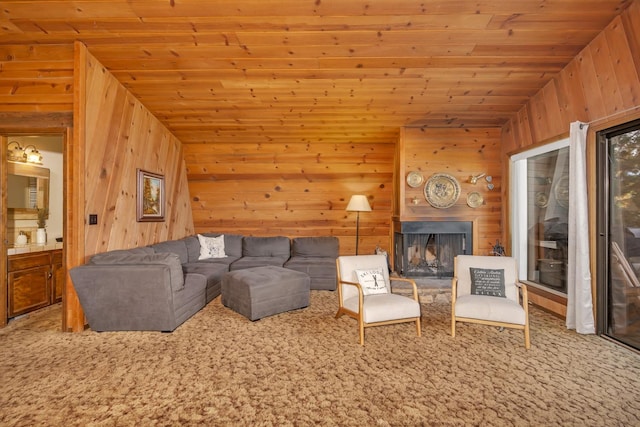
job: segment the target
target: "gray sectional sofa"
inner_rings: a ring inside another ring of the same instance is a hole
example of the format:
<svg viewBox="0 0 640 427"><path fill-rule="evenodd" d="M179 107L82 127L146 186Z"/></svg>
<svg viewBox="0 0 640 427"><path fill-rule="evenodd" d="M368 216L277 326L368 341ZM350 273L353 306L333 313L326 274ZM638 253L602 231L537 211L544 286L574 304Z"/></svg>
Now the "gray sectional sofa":
<svg viewBox="0 0 640 427"><path fill-rule="evenodd" d="M291 257L284 263L284 267L305 273L309 275L311 279L311 289L322 290L336 290L336 258L338 257L339 247L338 239L334 237L303 237L293 239L291 249Z"/></svg>
<svg viewBox="0 0 640 427"><path fill-rule="evenodd" d="M230 271L269 265L283 267L285 263L290 258L290 242L289 238L282 236L277 236L273 237L246 237L242 238L242 254L241 258L233 262L230 266Z"/></svg>
<svg viewBox="0 0 640 427"><path fill-rule="evenodd" d="M69 270L72 280L90 327L96 331L137 330L172 331L221 293L221 284L223 276L230 271L268 265L287 268L305 273L310 276L310 289L336 290L336 273L335 260L338 256L338 239L334 237L299 237L291 240L285 236L253 237L224 233L224 257L200 259L201 244L197 236L158 243L149 246L124 250L116 250L94 255L88 263ZM202 233L207 237L219 237L220 234Z"/></svg>

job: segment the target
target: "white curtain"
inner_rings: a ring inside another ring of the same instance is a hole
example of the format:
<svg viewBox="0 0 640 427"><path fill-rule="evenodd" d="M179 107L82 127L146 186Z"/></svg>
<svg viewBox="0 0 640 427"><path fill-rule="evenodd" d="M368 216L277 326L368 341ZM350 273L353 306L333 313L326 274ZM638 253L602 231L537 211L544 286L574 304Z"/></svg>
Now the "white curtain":
<svg viewBox="0 0 640 427"><path fill-rule="evenodd" d="M567 328L573 329L582 334L595 334L590 267L590 252L587 189L586 174L586 140L588 124L577 122L572 122L570 128L570 160L569 203L568 251L567 294L568 299L566 321Z"/></svg>

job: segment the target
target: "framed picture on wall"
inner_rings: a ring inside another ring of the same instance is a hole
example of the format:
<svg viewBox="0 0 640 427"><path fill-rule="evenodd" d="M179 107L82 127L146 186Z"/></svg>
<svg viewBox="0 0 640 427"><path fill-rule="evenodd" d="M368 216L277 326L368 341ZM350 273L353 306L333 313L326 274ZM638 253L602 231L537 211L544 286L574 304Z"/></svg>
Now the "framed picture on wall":
<svg viewBox="0 0 640 427"><path fill-rule="evenodd" d="M137 169L137 222L164 221L165 207L164 176L139 169Z"/></svg>

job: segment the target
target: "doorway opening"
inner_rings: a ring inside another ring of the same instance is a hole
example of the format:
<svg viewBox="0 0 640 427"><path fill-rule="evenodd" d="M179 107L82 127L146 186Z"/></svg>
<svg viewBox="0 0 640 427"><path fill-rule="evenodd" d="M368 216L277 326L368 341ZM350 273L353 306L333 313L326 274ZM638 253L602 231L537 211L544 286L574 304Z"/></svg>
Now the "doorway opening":
<svg viewBox="0 0 640 427"><path fill-rule="evenodd" d="M6 276L4 282L6 286L5 317L3 324L15 321L37 310L50 309L62 302L65 277L63 250L64 219L64 155L65 133L41 133L36 131L32 133L4 133L3 140L6 144L6 158L4 168L7 172L3 188L7 192L5 211L6 220L3 233L6 244ZM60 315L59 329L62 324L62 309Z"/></svg>

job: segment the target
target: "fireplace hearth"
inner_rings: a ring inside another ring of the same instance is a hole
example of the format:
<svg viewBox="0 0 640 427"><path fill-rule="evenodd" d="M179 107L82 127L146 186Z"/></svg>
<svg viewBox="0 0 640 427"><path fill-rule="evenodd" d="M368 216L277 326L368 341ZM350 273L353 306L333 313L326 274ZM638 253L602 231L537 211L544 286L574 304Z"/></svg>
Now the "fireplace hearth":
<svg viewBox="0 0 640 427"><path fill-rule="evenodd" d="M408 222L400 222L394 234L394 267L396 272L405 277L421 277L425 276L441 278L453 276L454 264L454 257L460 254L472 254L472 222L460 221L410 221Z"/></svg>

